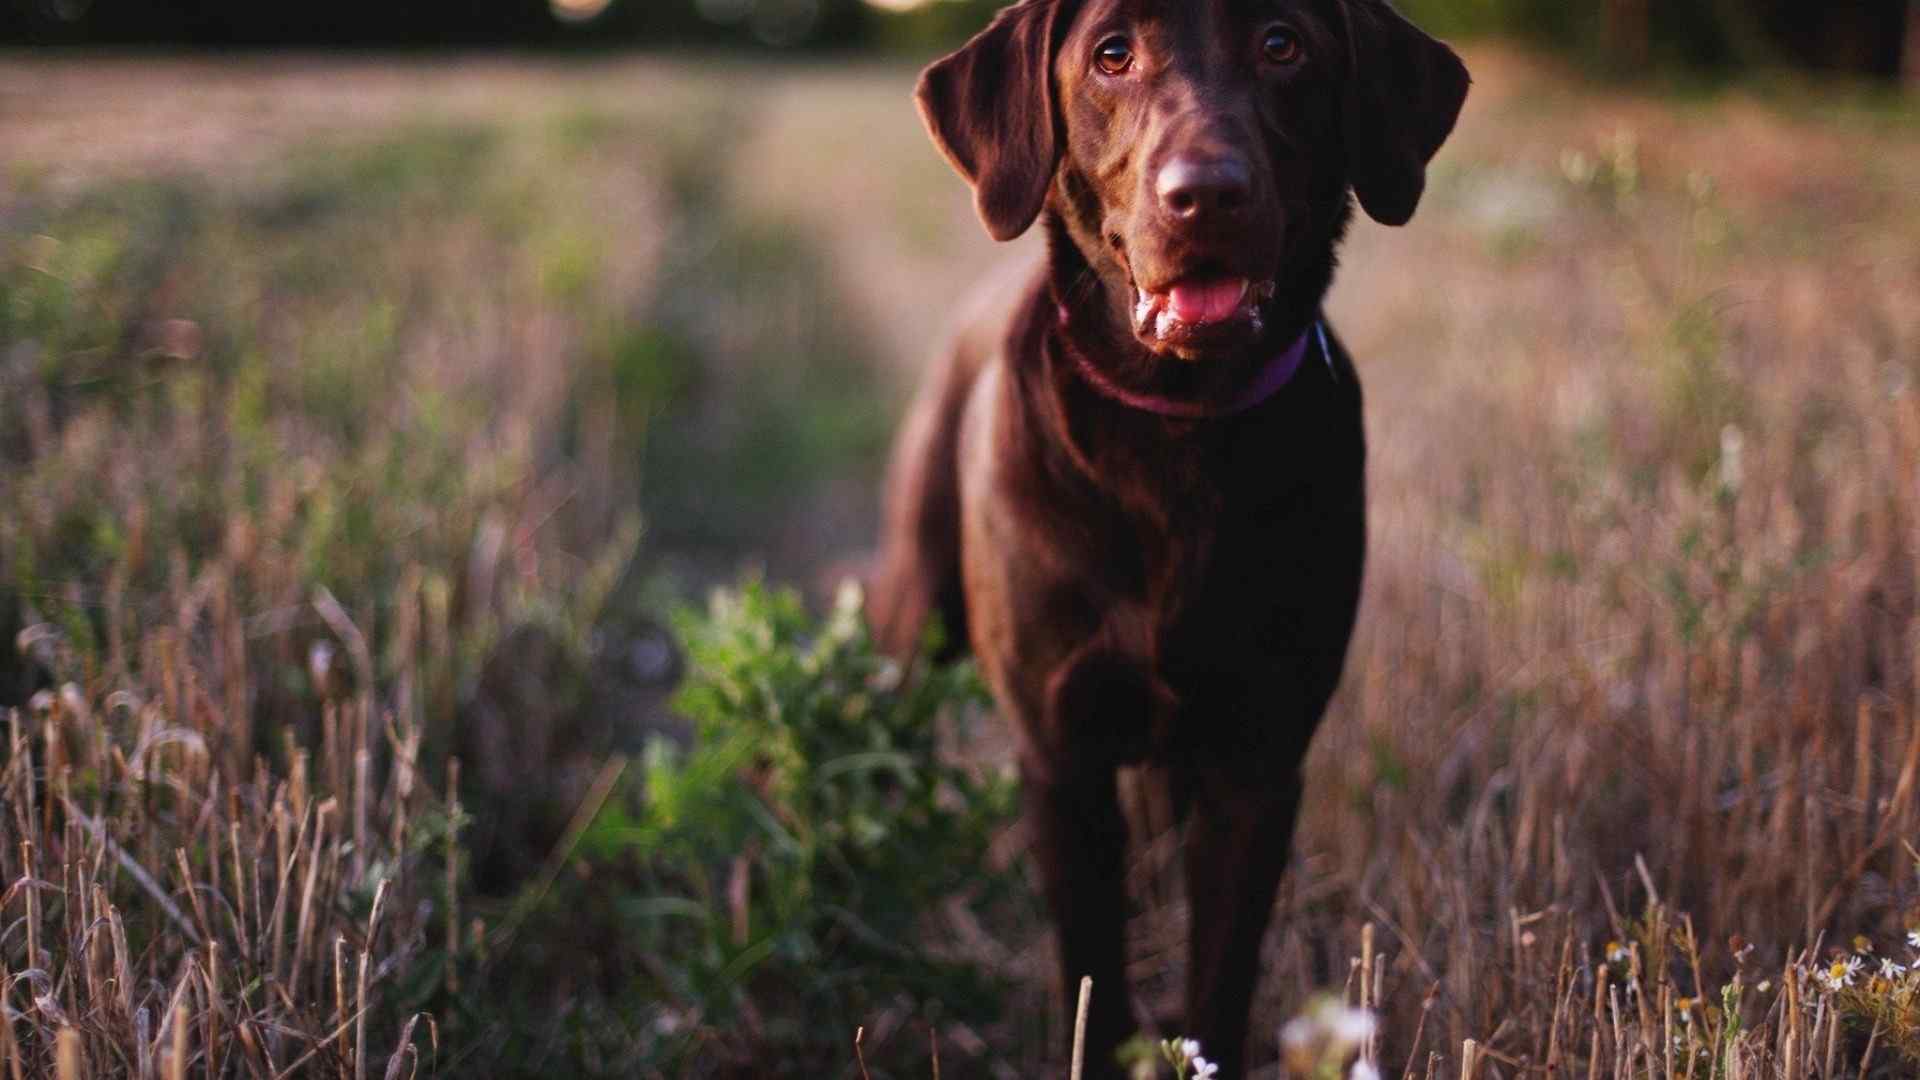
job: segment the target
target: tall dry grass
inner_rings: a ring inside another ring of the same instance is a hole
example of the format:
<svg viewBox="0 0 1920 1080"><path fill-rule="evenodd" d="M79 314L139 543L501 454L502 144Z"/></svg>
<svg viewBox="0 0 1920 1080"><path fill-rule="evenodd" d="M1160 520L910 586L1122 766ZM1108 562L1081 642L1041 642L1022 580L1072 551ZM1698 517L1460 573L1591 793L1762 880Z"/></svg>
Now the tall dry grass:
<svg viewBox="0 0 1920 1080"><path fill-rule="evenodd" d="M570 524L605 530L618 512L601 501L549 528L592 456L558 461L544 450L578 376L559 363L526 364L569 348L556 301L479 275L437 292L438 310L396 301L406 284L477 264L512 273L511 238L471 212L471 203L512 197L510 173L455 188L446 175L494 154L488 134L438 127L295 162L285 175L234 190L193 178L99 181L72 194L24 181L11 190L0 283L4 285L6 521L0 528L7 726L0 835L1 1068L20 1076L398 1076L434 1061L439 1029L417 1011L470 965L485 934L464 924L460 900L471 888L458 791L464 786L503 833L552 800L567 741L547 730L548 766L514 778L524 808L503 807L492 761L458 784L458 755L511 733L489 674L552 651L550 696L581 662L578 634L612 588L632 532L614 528L577 556ZM405 242L381 246L378 238L412 228ZM625 475L599 463L603 485Z"/></svg>
<svg viewBox="0 0 1920 1080"><path fill-rule="evenodd" d="M192 665L178 656L159 658L154 700L124 689L96 705L73 685L36 695L28 710L12 712L4 783L9 851L0 861L10 914L8 960L0 972L8 993L0 1053L11 1076L320 1076L407 1075L436 1056L438 1037L431 1018L415 1014L394 1035L392 1017L374 1011L424 951L427 910L413 903L396 907L389 893L412 901L424 892L425 856L452 850L446 814L417 773L418 731L399 723L381 730L358 702L329 704L323 753L293 749L289 774L279 777L262 759L248 775L222 766L210 749L226 742L218 706L207 700ZM377 750L391 770L376 782L372 761ZM447 921L450 949L457 949L458 923Z"/></svg>
<svg viewBox="0 0 1920 1080"><path fill-rule="evenodd" d="M677 726L663 705L677 664L663 624L676 577L699 585L753 553L787 567L858 521L882 433L876 399L848 377L860 343L819 314L834 309L804 243L714 197L735 93L724 84L638 69L612 75L630 93L605 99L606 79L549 80L499 63L439 72L289 63L18 63L60 89L66 113L1 121L0 305L0 713L15 725L1 747L0 1074L49 1075L70 1058L85 1075L354 1076L420 1067L460 1075L504 1061L588 1060L625 1040L609 982L640 959L608 942L573 938L555 886L594 811L613 800L620 755ZM139 117L196 113L196 136L156 148ZM98 137L67 153L47 132L70 122ZM641 507L651 512L648 565L634 570ZM609 910L626 899L611 873L597 895Z"/></svg>
<svg viewBox="0 0 1920 1080"><path fill-rule="evenodd" d="M621 715L584 729L581 685L604 649L589 639L634 547L632 473L610 412L587 416L573 447L557 445L580 401L606 385L590 313L619 308L639 286L629 253L606 257L580 239L580 189L553 184L541 166L571 160L582 188L614 169L589 117L566 107L519 126L416 121L285 152L249 176L213 176L182 166L63 179L59 162L12 161L0 207L0 488L0 615L8 640L0 678L7 727L0 788L0 1075L361 1077L432 1071L442 1027L420 1010L449 998L491 944L474 889L486 866L538 865L621 723L648 723L643 689L620 697Z"/></svg>
<svg viewBox="0 0 1920 1080"><path fill-rule="evenodd" d="M211 216L220 255L282 251L296 285L322 223L362 223L350 246L420 238L350 277L345 301L210 305L194 318L235 366L181 364L165 336L73 337L58 369L23 363L11 340L0 446L36 468L3 481L44 574L21 643L46 689L9 726L0 831L5 1067L47 1076L65 1053L90 1072L170 1077L182 1045L189 1075L345 1074L433 1064L433 1030L411 1005L528 955L511 910L469 896L466 858L448 840L484 772L513 781L550 755L559 826L595 785L608 743L554 738L547 690L577 684L622 494L617 387L713 382L673 461L690 518L734 485L699 463L725 460L752 492L779 494L803 469L837 473L817 522L773 530L842 539L860 531L858 454L702 455L729 431L765 429L779 409L732 415L729 394L851 380L821 358L847 341L932 342L947 302L990 257L961 191L915 128L902 71L784 72L765 83L643 65L567 76L581 86L666 96L692 123L542 118L528 91L500 113L541 135L472 141L493 108L454 72L380 77L433 101L455 79L463 133L285 193L286 217ZM1256 1059L1282 1060L1279 1025L1327 987L1384 1018L1365 1051L1386 1076L1774 1077L1913 1076L1920 1039L1912 974L1875 978L1920 920L1920 380L1920 143L1911 108L1796 88L1677 101L1587 84L1521 57L1476 51L1476 98L1413 229L1355 235L1331 312L1363 363L1372 446L1373 561L1347 681L1310 758L1308 804L1269 951ZM1140 799L1133 993L1171 1036L1186 917L1165 817ZM1003 1076L1038 1073L1069 1016L1037 1008L1045 959L1025 939L966 943L989 965L1028 979L1003 1030L964 1033ZM167 326L165 275L59 326ZM0 218L91 188L54 164L16 164ZM587 893L620 878L564 849L523 845L507 876L572 872ZM431 420L446 469L392 472L380 451ZM472 718L499 737L451 783L445 718ZM498 1028L475 1024L443 1048L442 1072L471 1073ZM876 1070L920 1028L895 1015L870 1026L862 1053ZM681 535L735 540L754 523L735 500ZM675 153L659 184L622 185L631 147ZM136 64L116 72L118 94L166 101L178 71L144 80ZM373 374L409 389L385 411L347 409ZM801 276L827 284L737 319L745 300ZM421 300L408 333L375 318L381 293ZM129 350L144 359L130 388L98 381ZM339 90L256 71L239 79L326 96ZM675 334L608 335L637 310ZM108 92L84 173L114 140ZM258 356L323 360L313 382ZM221 297L220 273L200 271L183 294ZM1833 949L1874 960L1833 983ZM715 363L682 347L705 339L738 343ZM12 229L8 268L45 253ZM367 182L397 202L327 201ZM727 231L742 206L780 227ZM610 1029L632 1018L610 1007L577 1015ZM704 157L705 132L726 129L726 157ZM59 138L11 140L57 160ZM494 179L427 197L448 176ZM726 367L749 354L779 381ZM359 521L347 542L314 521ZM722 229L658 225L698 213ZM628 961L606 942L595 974Z"/></svg>

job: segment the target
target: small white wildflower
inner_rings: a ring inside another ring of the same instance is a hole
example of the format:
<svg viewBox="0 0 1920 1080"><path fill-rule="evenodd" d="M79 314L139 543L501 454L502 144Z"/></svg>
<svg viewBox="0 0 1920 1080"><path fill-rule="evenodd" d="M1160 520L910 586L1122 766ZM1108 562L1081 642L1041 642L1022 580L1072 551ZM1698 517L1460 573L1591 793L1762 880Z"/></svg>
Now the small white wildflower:
<svg viewBox="0 0 1920 1080"><path fill-rule="evenodd" d="M1376 1021L1372 1014L1366 1010L1342 1008L1326 1019L1326 1023L1337 1044L1355 1046L1369 1039L1375 1031Z"/></svg>
<svg viewBox="0 0 1920 1080"><path fill-rule="evenodd" d="M1906 939L1909 947L1916 950L1920 950L1920 930L1914 930L1908 932Z"/></svg>
<svg viewBox="0 0 1920 1080"><path fill-rule="evenodd" d="M1348 1007L1336 997L1322 997L1314 1002L1304 1014L1289 1021L1280 1029L1279 1035L1284 1057L1293 1073L1310 1073L1317 1076L1338 1076L1343 1063L1351 1059L1354 1051L1364 1046L1375 1034L1377 1023L1372 1014L1365 1010Z"/></svg>
<svg viewBox="0 0 1920 1080"><path fill-rule="evenodd" d="M837 611L841 611L858 613L863 609L864 591L863 586L858 578L848 577L841 582L836 590L834 606Z"/></svg>
<svg viewBox="0 0 1920 1080"><path fill-rule="evenodd" d="M1891 981L1900 979L1906 972L1906 967L1890 959L1883 959L1879 969L1880 976Z"/></svg>
<svg viewBox="0 0 1920 1080"><path fill-rule="evenodd" d="M1744 439L1740 429L1731 424L1724 427L1721 434L1721 458L1719 464L1719 482L1722 489L1729 494L1737 494L1741 487L1744 474Z"/></svg>
<svg viewBox="0 0 1920 1080"><path fill-rule="evenodd" d="M1204 1062L1200 1041L1189 1038L1174 1038L1165 1040L1161 1045L1163 1056L1174 1069L1176 1077L1185 1078L1190 1067L1197 1068L1199 1063Z"/></svg>
<svg viewBox="0 0 1920 1080"><path fill-rule="evenodd" d="M1864 964L1859 956L1846 956L1834 960L1831 964L1815 973L1816 980L1827 990L1836 991L1852 984Z"/></svg>
<svg viewBox="0 0 1920 1080"><path fill-rule="evenodd" d="M1350 1073L1348 1080L1381 1080L1379 1071L1371 1064L1364 1060L1360 1060L1355 1062Z"/></svg>
<svg viewBox="0 0 1920 1080"><path fill-rule="evenodd" d="M1219 1068L1218 1064L1207 1061L1204 1057L1194 1055L1191 1060L1193 1070L1192 1075L1192 1080L1211 1080L1218 1072Z"/></svg>

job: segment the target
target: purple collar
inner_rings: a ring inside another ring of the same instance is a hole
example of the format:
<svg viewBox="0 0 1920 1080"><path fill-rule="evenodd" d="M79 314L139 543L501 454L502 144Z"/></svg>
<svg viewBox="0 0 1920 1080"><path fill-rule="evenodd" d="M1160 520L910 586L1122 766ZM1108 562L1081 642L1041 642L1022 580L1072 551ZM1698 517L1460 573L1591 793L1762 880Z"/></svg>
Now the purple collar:
<svg viewBox="0 0 1920 1080"><path fill-rule="evenodd" d="M1225 417L1248 411L1266 402L1289 384L1302 366L1312 341L1317 340L1330 372L1334 366L1322 321L1315 320L1292 344L1274 357L1242 395L1224 406L1210 406L1127 389L1117 384L1077 350L1069 349L1081 376L1100 394L1128 407L1166 417L1192 420ZM1062 305L1060 311L1062 326L1066 323L1071 313Z"/></svg>

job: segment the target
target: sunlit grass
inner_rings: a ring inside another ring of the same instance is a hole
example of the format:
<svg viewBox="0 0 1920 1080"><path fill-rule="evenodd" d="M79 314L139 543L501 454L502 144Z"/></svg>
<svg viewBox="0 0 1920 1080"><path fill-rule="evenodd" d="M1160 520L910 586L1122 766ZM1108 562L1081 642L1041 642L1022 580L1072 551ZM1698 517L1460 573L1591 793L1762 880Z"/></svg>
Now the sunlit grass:
<svg viewBox="0 0 1920 1080"><path fill-rule="evenodd" d="M9 719L0 801L0 1060L48 1076L64 1048L94 1073L202 1075L383 1072L394 1055L452 1076L556 1067L621 1075L683 999L635 1001L620 941L573 942L530 894L617 908L624 867L565 840L577 815L643 796L603 778L654 731L683 732L660 705L674 671L659 570L702 584L753 560L802 578L865 546L880 452L898 393L990 253L906 104L910 72L771 72L766 83L646 64L598 71L591 102L524 92L452 110L434 72L401 75L438 118L388 111L317 141L261 130L257 163L231 176L195 146L135 180L97 163L116 138L149 161L114 118L178 84L121 70L133 96L100 117L79 179L57 153L9 164L0 234L0 620L17 639L0 670ZM1268 945L1253 1060L1389 1076L1910 1076L1919 1051L1908 933L1920 926L1920 561L1920 210L1910 184L1920 145L1902 109L1731 96L1677 103L1592 86L1499 52L1475 56L1476 99L1413 229L1357 232L1331 309L1367 380L1373 518L1367 599L1345 686L1313 749L1298 852ZM863 1018L869 1065L922 1061L934 1026L948 1068L1041 1073L1071 1016L1048 1008L1038 914L1023 928L955 926L943 945L1014 984L1000 1026L953 1026L894 1002ZM1173 1037L1187 916L1165 807L1132 779L1135 999ZM1282 1027L1321 995L1378 1017L1365 1045L1294 1061ZM990 738L968 760L1005 759Z"/></svg>

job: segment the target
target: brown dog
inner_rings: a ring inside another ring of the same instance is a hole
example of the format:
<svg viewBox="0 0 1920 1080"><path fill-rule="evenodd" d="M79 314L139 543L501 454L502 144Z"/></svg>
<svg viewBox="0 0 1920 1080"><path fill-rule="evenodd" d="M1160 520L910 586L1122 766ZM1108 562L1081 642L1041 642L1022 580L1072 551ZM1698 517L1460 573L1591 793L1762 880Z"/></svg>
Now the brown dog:
<svg viewBox="0 0 1920 1080"><path fill-rule="evenodd" d="M1460 59L1378 0L1023 0L922 77L917 100L934 140L975 188L978 211L995 239L1012 239L1041 219L1049 237L1047 264L1006 306L971 326L915 404L895 450L880 568L870 591L870 617L885 648L905 654L935 611L972 648L1017 736L1034 850L1058 928L1064 985L1095 978L1087 1062L1099 1076L1134 1026L1123 965L1125 826L1115 798L1115 767L1146 762L1162 770L1187 821L1186 868L1192 925L1185 1025L1231 1077L1240 1073L1258 957L1301 798L1300 760L1340 677L1360 595L1365 542L1363 409L1353 364L1319 319L1353 201L1391 226L1408 222L1425 188L1425 167L1452 129L1470 84Z"/></svg>

